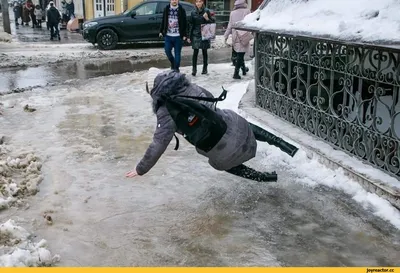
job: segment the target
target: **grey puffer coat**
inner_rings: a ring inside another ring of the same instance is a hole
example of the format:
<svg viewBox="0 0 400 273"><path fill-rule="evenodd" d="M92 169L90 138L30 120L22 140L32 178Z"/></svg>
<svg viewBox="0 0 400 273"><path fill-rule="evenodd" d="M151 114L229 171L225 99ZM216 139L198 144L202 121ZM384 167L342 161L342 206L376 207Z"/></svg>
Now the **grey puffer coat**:
<svg viewBox="0 0 400 273"><path fill-rule="evenodd" d="M153 111L157 117L157 124L153 139L144 156L135 168L139 175L143 175L149 171L157 162L168 146L173 137L174 133L178 131L175 123L169 113L161 98L161 94L178 94L192 96L213 97L211 93L199 86L191 83L186 79L185 75L174 71L161 73L154 79L154 86L151 91L151 95L153 100ZM208 158L208 162L214 169L222 171L230 169L243 163L251 159L256 156L257 143L253 133L247 121L242 117L233 111L225 109L217 109L217 113L221 115L228 126L227 132L225 134L213 149L207 153L201 150L196 149L198 153ZM212 103L199 101L212 108Z"/></svg>

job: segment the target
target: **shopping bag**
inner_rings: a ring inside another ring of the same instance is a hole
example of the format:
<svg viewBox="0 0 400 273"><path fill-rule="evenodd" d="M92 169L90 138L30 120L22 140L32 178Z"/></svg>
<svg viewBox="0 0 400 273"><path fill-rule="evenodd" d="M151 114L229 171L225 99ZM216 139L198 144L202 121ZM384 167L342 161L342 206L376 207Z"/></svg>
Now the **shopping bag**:
<svg viewBox="0 0 400 273"><path fill-rule="evenodd" d="M215 39L216 33L216 24L214 23L210 23L212 24L202 24L201 26L201 30L202 40L211 40Z"/></svg>

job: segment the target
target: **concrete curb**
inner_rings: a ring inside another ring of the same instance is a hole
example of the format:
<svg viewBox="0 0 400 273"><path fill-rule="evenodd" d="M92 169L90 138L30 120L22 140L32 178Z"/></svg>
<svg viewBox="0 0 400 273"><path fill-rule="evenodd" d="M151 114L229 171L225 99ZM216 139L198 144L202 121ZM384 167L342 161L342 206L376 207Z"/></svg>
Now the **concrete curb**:
<svg viewBox="0 0 400 273"><path fill-rule="evenodd" d="M398 188L382 181L388 179L394 180L395 179L382 171L378 170L381 174L379 178L363 172L350 166L347 162L356 161L359 165L361 161L356 158L351 156L346 153L336 149L332 146L296 127L290 123L276 116L257 106L255 102L255 84L253 79L249 84L245 93L239 103L239 109L249 116L259 121L275 131L279 137L283 138L289 142L294 144L306 151L308 158L317 158L318 161L333 170L342 168L347 176L359 183L367 192L374 193L390 202L395 207L400 210L400 187ZM326 147L328 144L331 149L334 149L336 154L340 153L340 159L328 154L317 147ZM372 169L376 172L375 168L369 165L363 163L362 169ZM308 144L313 142L313 145ZM400 181L397 180L399 184L400 186Z"/></svg>

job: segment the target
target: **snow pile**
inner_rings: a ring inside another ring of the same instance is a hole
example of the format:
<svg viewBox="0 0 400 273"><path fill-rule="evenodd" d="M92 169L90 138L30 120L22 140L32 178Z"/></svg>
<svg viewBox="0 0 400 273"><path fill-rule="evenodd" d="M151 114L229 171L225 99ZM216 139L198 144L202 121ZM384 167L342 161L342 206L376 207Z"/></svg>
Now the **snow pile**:
<svg viewBox="0 0 400 273"><path fill-rule="evenodd" d="M368 42L400 42L400 18L397 13L400 9L400 1L394 0L311 0L307 1L301 0L271 0L262 10L258 10L246 16L242 22L245 26L258 28L266 30L278 31L297 32L320 36L328 36L339 39L346 40L356 40Z"/></svg>
<svg viewBox="0 0 400 273"><path fill-rule="evenodd" d="M3 42L5 42L10 43L12 40L12 35L9 34L5 32L4 31L3 27L0 27L0 43Z"/></svg>
<svg viewBox="0 0 400 273"><path fill-rule="evenodd" d="M131 50L125 50L103 51L87 48L76 48L66 49L60 48L55 48L43 49L39 48L30 50L24 50L4 53L0 53L0 67L36 66L38 65L59 63L69 61L93 60L100 59L126 59L139 60L143 58L150 59L157 59L166 54L160 48L159 52L151 52Z"/></svg>
<svg viewBox="0 0 400 273"><path fill-rule="evenodd" d="M0 210L6 208L15 203L21 203L21 200L24 196L37 194L38 190L38 186L43 179L41 172L41 163L38 157L31 153L19 153L16 155L11 155L12 149L4 143L0 145Z"/></svg>
<svg viewBox="0 0 400 273"><path fill-rule="evenodd" d="M51 252L47 248L47 242L43 239L37 243L32 241L32 235L27 232L24 228L17 226L15 222L11 219L0 225L0 267L13 267L17 266L21 267L44 266L52 266L60 260L60 256L56 255L52 256Z"/></svg>

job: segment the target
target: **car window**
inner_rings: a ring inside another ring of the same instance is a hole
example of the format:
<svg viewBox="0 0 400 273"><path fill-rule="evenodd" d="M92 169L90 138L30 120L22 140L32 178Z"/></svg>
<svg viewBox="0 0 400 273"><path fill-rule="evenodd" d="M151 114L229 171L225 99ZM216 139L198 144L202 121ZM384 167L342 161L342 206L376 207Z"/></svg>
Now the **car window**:
<svg viewBox="0 0 400 273"><path fill-rule="evenodd" d="M135 10L137 16L142 15L149 15L156 14L157 6L157 2L152 2L150 3L146 3L142 5Z"/></svg>

